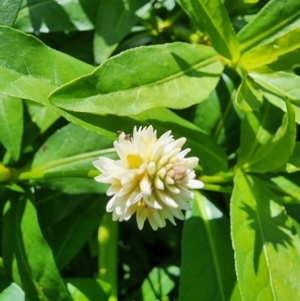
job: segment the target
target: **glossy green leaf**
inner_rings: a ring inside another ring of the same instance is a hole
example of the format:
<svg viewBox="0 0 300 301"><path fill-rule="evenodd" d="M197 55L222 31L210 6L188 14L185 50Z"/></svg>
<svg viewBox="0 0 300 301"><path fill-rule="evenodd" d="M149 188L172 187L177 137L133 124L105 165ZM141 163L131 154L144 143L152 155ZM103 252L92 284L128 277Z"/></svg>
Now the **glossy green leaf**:
<svg viewBox="0 0 300 301"><path fill-rule="evenodd" d="M231 60L236 61L239 56L239 49L238 42L228 15L226 10L221 1L217 0L177 0L177 1L195 24L197 28L209 37L211 43L216 50L222 55Z"/></svg>
<svg viewBox="0 0 300 301"><path fill-rule="evenodd" d="M10 153L15 161L19 159L21 148L23 129L23 104L21 99L0 94L0 141L4 146Z"/></svg>
<svg viewBox="0 0 300 301"><path fill-rule="evenodd" d="M237 135L239 138L240 124L240 118L237 113L238 110L230 95L234 92L234 83L224 73L216 88L204 102L198 104L193 114L193 123L203 130L209 135L213 137L226 151L228 155L233 153L239 148L239 139L236 139Z"/></svg>
<svg viewBox="0 0 300 301"><path fill-rule="evenodd" d="M274 62L280 56L293 51L300 47L300 2L297 0L275 0L271 1L239 32L238 37L241 44L241 50L243 53L241 60L244 67L248 69L253 69Z"/></svg>
<svg viewBox="0 0 300 301"><path fill-rule="evenodd" d="M4 94L21 98L33 100L42 104L47 104L47 97L57 87L78 77L93 71L93 67L64 54L50 48L34 37L8 27L0 26L0 75L2 79L0 83L0 92ZM14 51L10 51L13 47Z"/></svg>
<svg viewBox="0 0 300 301"><path fill-rule="evenodd" d="M180 269L175 266L164 267L156 267L152 269L148 276L144 281L141 288L143 299L143 301L150 301L159 299L163 301L174 287L175 285L173 278L178 277L180 273Z"/></svg>
<svg viewBox="0 0 300 301"><path fill-rule="evenodd" d="M71 82L56 90L50 97L50 101L61 108L73 111L100 114L134 115L151 108L157 107L184 108L203 101L217 85L223 66L213 48L201 45L192 45L178 42L169 44L141 47L125 51L107 60L91 74Z"/></svg>
<svg viewBox="0 0 300 301"><path fill-rule="evenodd" d="M103 196L85 195L81 197L77 196L76 200L72 197L76 207L71 205L67 206L66 204L67 200L70 204L70 197L62 194L60 195L48 193L48 197L36 205L39 211L39 217L42 221L40 223L47 241L51 247L55 261L59 270L63 270L88 241L99 226L102 215L105 210L105 206L107 202L107 198ZM64 212L60 207L68 209L68 212ZM46 215L52 214L52 218ZM50 206L52 202L54 206Z"/></svg>
<svg viewBox="0 0 300 301"><path fill-rule="evenodd" d="M135 0L131 1L127 0L123 1L115 0L111 0L109 1L100 1L97 11L97 16L96 21L94 43L94 54L96 63L101 63L108 58L109 58L118 45L121 40L130 32L131 28L135 25L138 20L138 17L135 12L147 2L146 0Z"/></svg>
<svg viewBox="0 0 300 301"><path fill-rule="evenodd" d="M270 188L273 189L276 193L280 192L281 195L287 196L290 198L283 198L283 200L287 203L300 203L300 183L299 176L298 172L293 174L280 174L271 178L271 183L274 185L270 185Z"/></svg>
<svg viewBox="0 0 300 301"><path fill-rule="evenodd" d="M235 97L235 100L238 107L240 109L243 111L249 111L258 110L262 103L263 99L263 98L261 94L255 87L253 81L250 77L246 76L248 77L243 78L241 85L239 87Z"/></svg>
<svg viewBox="0 0 300 301"><path fill-rule="evenodd" d="M49 32L69 30L71 31L78 30L82 31L85 30L90 30L94 28L94 24L96 17L95 11L97 8L99 0L91 0L87 1L73 0L72 1L66 0L49 1L33 0L24 0L14 27L25 32Z"/></svg>
<svg viewBox="0 0 300 301"><path fill-rule="evenodd" d="M0 295L0 301L25 301L28 299L26 299L24 291L15 283L13 283L3 291Z"/></svg>
<svg viewBox="0 0 300 301"><path fill-rule="evenodd" d="M95 169L92 162L102 156L110 156L114 154L112 142L106 138L85 130L73 124L69 124L52 135L41 147L35 155L32 164L32 172L55 172L69 170L80 170L78 171ZM90 193L94 192L101 193L106 192L107 186L96 182L92 179L69 179L66 178L62 179L55 179L44 181L43 185L46 185L54 189L58 189L64 192L73 194L84 193Z"/></svg>
<svg viewBox="0 0 300 301"><path fill-rule="evenodd" d="M25 292L29 299L33 301L37 300L44 301L52 300L71 301L70 297L56 267L52 252L44 238L40 229L32 194L21 195L12 194L4 210L4 226L3 249L3 258L5 269L8 274Z"/></svg>
<svg viewBox="0 0 300 301"><path fill-rule="evenodd" d="M259 2L259 0L226 0L225 3L226 7L228 11L231 16L234 15L234 16L241 15L247 12L249 9L250 8Z"/></svg>
<svg viewBox="0 0 300 301"><path fill-rule="evenodd" d="M296 142L295 147L293 153L289 159L286 165L286 168L287 172L295 172L300 170L300 142Z"/></svg>
<svg viewBox="0 0 300 301"><path fill-rule="evenodd" d="M261 108L260 112L254 112L246 114L242 124L241 135L241 146L239 154L239 165L248 171L262 173L274 171L286 163L293 152L296 138L296 127L294 113L292 108L288 101L286 103L287 109L287 113L283 116L281 125L278 127L277 125L281 118L281 112L275 107L268 103L265 103Z"/></svg>
<svg viewBox="0 0 300 301"><path fill-rule="evenodd" d="M1 0L0 5L0 24L3 25L11 26L14 22L15 21L20 7L22 2L22 0Z"/></svg>
<svg viewBox="0 0 300 301"><path fill-rule="evenodd" d="M85 278L67 278L69 279L65 279L68 289L74 301L108 301L109 299L109 294L110 286L106 283L102 281L97 279L97 280Z"/></svg>
<svg viewBox="0 0 300 301"><path fill-rule="evenodd" d="M300 298L300 287L299 282L294 280L300 278L300 245L299 236L293 232L291 220L287 216L284 208L281 204L276 195L269 190L263 181L256 177L242 173L239 169L234 180L235 185L231 201L231 221L232 237L235 253L237 276L243 301L284 300L296 300Z"/></svg>
<svg viewBox="0 0 300 301"><path fill-rule="evenodd" d="M268 74L249 73L249 74L259 86L260 92L273 104L281 109L286 112L286 103L285 99L288 99L291 103L292 106L295 113L295 118L298 124L300 124L300 76L291 73L280 71Z"/></svg>
<svg viewBox="0 0 300 301"><path fill-rule="evenodd" d="M230 227L228 218L209 199L195 191L195 198L192 203L192 211L187 213L182 239L182 254L181 273L179 293L179 300L183 301L187 300L192 301L228 300L233 301L241 300L236 282L233 253L230 238Z"/></svg>
<svg viewBox="0 0 300 301"><path fill-rule="evenodd" d="M29 114L33 123L39 128L40 132L41 133L45 132L60 116L55 112L47 107L36 102L31 101L26 99L25 103Z"/></svg>

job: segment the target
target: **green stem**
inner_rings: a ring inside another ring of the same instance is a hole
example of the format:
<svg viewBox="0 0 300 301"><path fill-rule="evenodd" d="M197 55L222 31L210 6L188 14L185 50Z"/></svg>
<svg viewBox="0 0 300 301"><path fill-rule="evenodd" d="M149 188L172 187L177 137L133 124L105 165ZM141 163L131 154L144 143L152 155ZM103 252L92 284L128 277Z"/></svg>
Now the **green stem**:
<svg viewBox="0 0 300 301"><path fill-rule="evenodd" d="M102 280L110 284L112 286L109 301L117 301L118 291L117 273L118 263L117 249L118 235L118 222L113 221L110 214L107 213L103 215L100 226L98 230L98 277Z"/></svg>
<svg viewBox="0 0 300 301"><path fill-rule="evenodd" d="M224 193L231 194L232 192L232 188L230 187L226 187L218 185L210 184L204 184L203 190L219 192Z"/></svg>
<svg viewBox="0 0 300 301"><path fill-rule="evenodd" d="M101 173L97 170L67 170L65 171L52 172L32 171L19 173L14 180L20 181L27 180L36 180L47 179L68 178L94 178L94 177L99 175Z"/></svg>
<svg viewBox="0 0 300 301"><path fill-rule="evenodd" d="M199 180L203 182L204 184L209 183L228 183L233 181L233 174L231 173L225 176L207 176L205 175L200 177Z"/></svg>
<svg viewBox="0 0 300 301"><path fill-rule="evenodd" d="M109 148L111 149L108 149L97 151L80 154L52 161L43 165L38 166L33 169L35 171L40 171L64 165L69 164L88 159L95 158L108 154L112 153L116 153L114 148Z"/></svg>

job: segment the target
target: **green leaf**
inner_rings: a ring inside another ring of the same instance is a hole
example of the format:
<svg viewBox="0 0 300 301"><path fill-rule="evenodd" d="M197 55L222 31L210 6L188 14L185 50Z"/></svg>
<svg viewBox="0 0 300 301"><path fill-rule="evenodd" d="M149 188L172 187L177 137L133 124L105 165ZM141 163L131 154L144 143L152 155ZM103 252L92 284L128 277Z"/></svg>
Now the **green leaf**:
<svg viewBox="0 0 300 301"><path fill-rule="evenodd" d="M90 30L94 28L94 24L96 17L95 11L100 0L90 0L86 2L83 2L79 0L65 1L67 0L54 1L24 0L14 27L25 32L46 32L68 31L80 30L78 31Z"/></svg>
<svg viewBox="0 0 300 301"><path fill-rule="evenodd" d="M89 195L77 196L76 200L72 197L62 194L52 194L48 192L47 198L41 199L37 205L40 222L44 235L52 250L55 261L59 270L63 270L91 238L99 226L102 215L105 210L105 206L107 202L107 197L101 196ZM69 202L73 200L73 207Z"/></svg>
<svg viewBox="0 0 300 301"><path fill-rule="evenodd" d="M11 26L14 22L16 19L19 9L21 5L22 0L1 0L0 5L0 24L3 25Z"/></svg>
<svg viewBox="0 0 300 301"><path fill-rule="evenodd" d="M284 72L281 71L268 74L249 73L249 75L259 86L259 90L263 95L266 98L273 104L278 107L286 113L286 98L290 101L295 113L295 118L298 124L300 124L300 77L292 73Z"/></svg>
<svg viewBox="0 0 300 301"><path fill-rule="evenodd" d="M237 105L239 109L246 112L249 111L258 110L262 103L263 99L263 98L260 92L255 88L255 84L252 79L248 76L244 78L243 79L241 85L240 85L236 94L235 99Z"/></svg>
<svg viewBox="0 0 300 301"><path fill-rule="evenodd" d="M143 299L143 301L150 301L160 299L158 300L163 300L168 297L166 297L174 287L175 283L173 279L175 277L179 277L180 271L179 267L173 266L169 266L164 268L162 267L154 267L151 271L148 276L144 281L141 288Z"/></svg>
<svg viewBox="0 0 300 301"><path fill-rule="evenodd" d="M74 301L108 301L109 299L109 294L110 288L109 284L106 283L98 279L97 280L85 278L66 278L65 281L67 285L69 291Z"/></svg>
<svg viewBox="0 0 300 301"><path fill-rule="evenodd" d="M48 96L55 88L80 76L92 72L93 67L71 57L50 48L34 37L8 27L0 26L0 75L2 80L0 82L0 93L24 99L29 99L47 105L47 100ZM14 51L10 51L13 47Z"/></svg>
<svg viewBox="0 0 300 301"><path fill-rule="evenodd" d="M138 20L138 16L136 15L136 11L148 1L146 0L135 0L131 1L127 0L123 1L115 0L111 0L109 1L100 1L97 11L97 16L96 21L94 43L94 51L95 61L100 64L108 58L109 58L118 45L121 40L130 32L131 28L135 25Z"/></svg>
<svg viewBox="0 0 300 301"><path fill-rule="evenodd" d="M274 171L286 163L294 149L296 137L296 127L294 113L292 108L288 101L286 103L287 109L287 113L283 116L281 125L277 128L278 121L280 121L280 111L275 107L268 103L265 103L261 108L260 112L247 113L242 123L241 138L241 145L238 164L248 171L262 173Z"/></svg>
<svg viewBox="0 0 300 301"><path fill-rule="evenodd" d="M193 114L192 122L211 136L226 150L227 155L230 155L238 150L239 144L239 139L236 139L237 135L239 138L240 125L241 121L239 116L237 114L238 109L237 109L235 104L232 100L231 96L234 91L234 82L224 74L221 79L216 88L205 101L197 105Z"/></svg>
<svg viewBox="0 0 300 301"><path fill-rule="evenodd" d="M211 43L217 52L229 59L236 61L239 56L239 49L238 42L228 15L226 10L221 1L217 0L177 0L177 1L188 15L197 27L202 32L209 37Z"/></svg>
<svg viewBox="0 0 300 301"><path fill-rule="evenodd" d="M295 147L293 153L289 159L286 165L286 171L290 173L293 172L299 171L300 169L300 142L296 142Z"/></svg>
<svg viewBox="0 0 300 301"><path fill-rule="evenodd" d="M277 194L279 193L282 195L290 197L282 199L287 203L300 203L300 184L299 175L298 173L294 173L292 174L281 174L275 177L271 177L271 181L273 185L270 185L270 188L274 190Z"/></svg>
<svg viewBox="0 0 300 301"><path fill-rule="evenodd" d="M55 112L51 110L45 106L35 102L26 99L25 104L26 106L29 114L33 123L39 128L40 132L40 133L44 133L60 116Z"/></svg>
<svg viewBox="0 0 300 301"><path fill-rule="evenodd" d="M234 181L235 185L231 201L231 224L233 245L235 253L237 276L243 301L264 300L296 300L300 298L300 287L299 282L294 280L300 278L300 245L299 236L294 233L292 223L278 199L276 194L272 193L265 184L265 182L254 176L245 174L238 170Z"/></svg>
<svg viewBox="0 0 300 301"><path fill-rule="evenodd" d="M57 270L51 250L45 240L39 227L35 206L33 202L33 195L28 193L27 195L21 195L12 194L4 210L4 226L3 249L3 260L6 271L11 278L24 290L29 299L33 301L37 300L44 301L53 300L72 301Z"/></svg>
<svg viewBox="0 0 300 301"><path fill-rule="evenodd" d="M217 85L223 66L213 48L201 45L193 45L177 42L169 44L141 47L125 51L107 60L91 74L73 81L56 90L50 97L50 101L61 108L73 111L100 114L134 115L151 108L157 107L184 108L203 101Z"/></svg>
<svg viewBox="0 0 300 301"><path fill-rule="evenodd" d="M0 301L26 301L25 293L22 290L16 283L13 283L3 291L0 295Z"/></svg>
<svg viewBox="0 0 300 301"><path fill-rule="evenodd" d="M21 99L0 94L0 141L4 146L10 153L15 161L19 159L21 148L23 129L23 104Z"/></svg>
<svg viewBox="0 0 300 301"><path fill-rule="evenodd" d="M243 54L241 60L243 66L247 69L253 69L274 62L280 56L293 51L300 47L300 2L297 0L272 0L239 32L238 37L241 44L241 50Z"/></svg>
<svg viewBox="0 0 300 301"><path fill-rule="evenodd" d="M226 0L225 3L227 9L229 14L232 16L236 16L244 14L253 6L260 1L258 0Z"/></svg>
<svg viewBox="0 0 300 301"><path fill-rule="evenodd" d="M239 292L236 284L236 278L234 268L234 263L233 252L230 239L230 228L228 218L206 197L195 191L195 198L192 202L192 211L187 213L187 215L183 231L182 242L182 256L181 273L179 293L179 300L183 301L187 300L191 301L230 300L240 300Z"/></svg>
<svg viewBox="0 0 300 301"><path fill-rule="evenodd" d="M115 153L112 149L112 142L106 138L85 130L73 124L69 124L55 133L45 142L34 156L32 164L32 172L37 172L41 171L46 172L53 172L69 170L87 170L95 169L92 164L92 162L102 155L110 156ZM45 185L54 189L58 189L66 193L72 194L85 193L102 193L106 191L107 187L106 185L100 184L91 179L54 179L45 181L44 178L42 185Z"/></svg>

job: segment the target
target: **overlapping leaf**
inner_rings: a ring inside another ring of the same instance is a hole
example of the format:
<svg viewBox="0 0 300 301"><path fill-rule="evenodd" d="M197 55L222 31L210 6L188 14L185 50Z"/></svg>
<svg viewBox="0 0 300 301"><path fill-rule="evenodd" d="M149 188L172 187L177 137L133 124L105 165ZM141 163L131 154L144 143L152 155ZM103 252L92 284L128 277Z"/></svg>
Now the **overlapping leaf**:
<svg viewBox="0 0 300 301"><path fill-rule="evenodd" d="M25 32L50 32L70 30L72 31L77 30L90 30L94 28L94 23L96 18L95 7L97 7L99 0L90 0L86 2L77 0L67 1L69 0L48 1L32 0L24 0L14 27Z"/></svg>
<svg viewBox="0 0 300 301"><path fill-rule="evenodd" d="M135 25L138 20L136 13L137 10L145 4L147 3L147 0L139 0L127 1L112 0L110 1L100 1L97 11L97 16L96 21L94 43L94 54L96 63L101 63L111 55L118 45L118 44L129 32L131 28Z"/></svg>
<svg viewBox="0 0 300 301"><path fill-rule="evenodd" d="M286 103L286 99L290 101L295 114L296 123L300 124L300 76L291 73L280 71L267 74L249 73L249 76L259 85L258 89L263 95L266 98L273 104L281 109L285 112L287 111Z"/></svg>
<svg viewBox="0 0 300 301"><path fill-rule="evenodd" d="M182 240L182 255L181 274L179 296L180 301L190 300L191 301L229 300L234 301L241 300L237 286L235 277L233 253L230 240L230 233L229 220L209 199L195 191L195 198L192 204L192 212L189 212L185 223ZM199 289L201 286L201 294Z"/></svg>
<svg viewBox="0 0 300 301"><path fill-rule="evenodd" d="M55 172L67 170L77 170L81 171L94 169L92 162L97 159L101 155L111 155L112 151L112 142L106 138L102 137L97 134L87 131L73 124L69 124L51 136L43 145L35 155L32 165L32 171L37 172ZM44 182L45 184L53 188L62 190L62 191L73 194L80 193L89 193L93 192L102 193L106 191L107 186L97 183L91 179L55 179ZM107 148L109 151L105 152Z"/></svg>
<svg viewBox="0 0 300 301"><path fill-rule="evenodd" d="M286 163L293 152L296 138L296 130L294 113L292 108L288 101L286 102L287 112L282 119L282 124L278 127L281 117L281 113L277 108L266 102L261 108L260 112L252 112L246 114L242 124L241 135L241 146L239 154L239 165L249 171L262 173L274 171Z"/></svg>
<svg viewBox="0 0 300 301"><path fill-rule="evenodd" d="M21 5L22 0L2 0L0 3L0 25L4 25L11 26L14 22L17 16L19 9Z"/></svg>
<svg viewBox="0 0 300 301"><path fill-rule="evenodd" d="M39 227L37 216L32 194L25 195L11 195L9 200L5 209L3 247L3 255L4 265L8 274L17 284L21 286L29 300L50 301L54 300L70 301L72 300L68 293L64 284L59 274L55 264L52 252L44 238Z"/></svg>
<svg viewBox="0 0 300 301"><path fill-rule="evenodd" d="M177 0L178 4L179 3L195 24L199 30L206 34L210 39L211 43L218 52L225 57L234 61L238 59L239 55L239 49L238 42L228 15L226 10L221 1L217 0Z"/></svg>
<svg viewBox="0 0 300 301"><path fill-rule="evenodd" d="M14 160L18 160L20 155L22 139L23 129L23 104L21 99L0 94L0 140L4 147L9 151L12 156Z"/></svg>
<svg viewBox="0 0 300 301"><path fill-rule="evenodd" d="M149 46L137 48L126 51L107 60L91 74L71 82L56 90L50 97L50 101L61 108L73 111L100 114L133 115L154 107L184 108L203 101L217 85L223 67L216 52L211 47L200 45L192 45L178 42L169 44Z"/></svg>
<svg viewBox="0 0 300 301"><path fill-rule="evenodd" d="M254 69L267 64L275 62L280 56L293 51L300 47L300 2L297 0L287 0L283 1L279 0L273 0L268 3L255 17L252 21L239 32L238 37L241 44L242 58L242 64L247 69Z"/></svg>
<svg viewBox="0 0 300 301"><path fill-rule="evenodd" d="M293 280L300 278L300 245L299 236L292 231L293 226L291 221L287 215L276 194L273 193L266 187L265 182L254 176L248 175L239 170L236 175L234 189L231 201L231 205L232 239L235 252L237 275L243 301L264 300L296 300L300 298L300 287L298 282Z"/></svg>

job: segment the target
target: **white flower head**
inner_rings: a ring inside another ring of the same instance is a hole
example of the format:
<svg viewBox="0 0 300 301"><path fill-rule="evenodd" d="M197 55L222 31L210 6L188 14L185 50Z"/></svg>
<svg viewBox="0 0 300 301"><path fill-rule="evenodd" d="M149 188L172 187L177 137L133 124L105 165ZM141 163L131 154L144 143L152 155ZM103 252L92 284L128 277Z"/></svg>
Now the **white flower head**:
<svg viewBox="0 0 300 301"><path fill-rule="evenodd" d="M193 169L198 165L198 158L195 157L185 158L190 149L180 150L186 141L185 137L175 140L169 131L164 134L158 139L156 133L152 126L141 128L134 127L133 135L118 131L118 140L114 142L114 147L120 159L114 160L104 157L100 157L99 160L93 162L94 166L102 173L94 179L101 183L107 183L112 184L107 191L107 195L112 197L106 206L107 212L113 212L113 220L128 220L135 212L139 229L142 229L147 217L151 226L155 231L159 227L165 227L167 218L174 224L176 224L174 218L185 219L182 210L190 209L188 201L193 199L193 194L189 189L203 188L203 183L195 179L195 173Z"/></svg>

